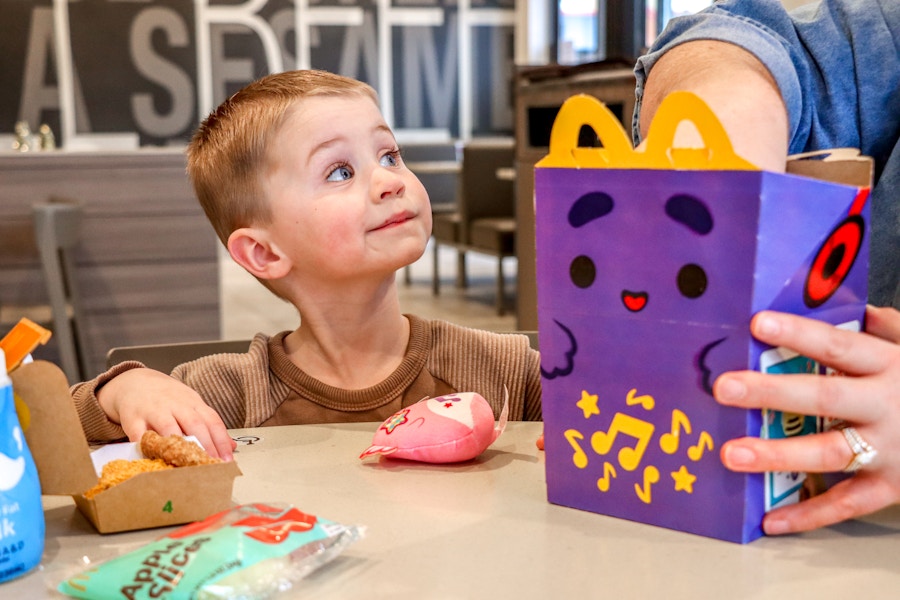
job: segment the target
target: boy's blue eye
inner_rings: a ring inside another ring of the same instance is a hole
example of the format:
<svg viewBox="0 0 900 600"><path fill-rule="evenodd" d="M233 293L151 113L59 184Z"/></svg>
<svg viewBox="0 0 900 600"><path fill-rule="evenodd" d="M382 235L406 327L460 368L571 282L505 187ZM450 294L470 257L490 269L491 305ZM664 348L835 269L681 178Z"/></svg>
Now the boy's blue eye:
<svg viewBox="0 0 900 600"><path fill-rule="evenodd" d="M384 155L381 159L381 165L385 167L394 167L399 166L400 162L400 154L399 150L395 150Z"/></svg>
<svg viewBox="0 0 900 600"><path fill-rule="evenodd" d="M350 179L352 176L352 171L347 165L343 165L336 168L330 172L327 178L327 181L344 181Z"/></svg>

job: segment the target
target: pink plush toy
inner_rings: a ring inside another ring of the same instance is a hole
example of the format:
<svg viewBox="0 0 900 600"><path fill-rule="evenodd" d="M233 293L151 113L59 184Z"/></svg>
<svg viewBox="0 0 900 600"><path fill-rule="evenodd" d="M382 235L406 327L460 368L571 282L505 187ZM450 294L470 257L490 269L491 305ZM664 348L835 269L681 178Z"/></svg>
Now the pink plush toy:
<svg viewBox="0 0 900 600"><path fill-rule="evenodd" d="M413 405L399 411L383 422L376 432L371 446L360 455L361 459L375 454L429 463L447 463L469 460L479 455L499 437L506 425L508 410L508 397L504 402L499 422L495 425L493 412L489 404L481 395L471 392L463 392L432 398L426 398Z"/></svg>

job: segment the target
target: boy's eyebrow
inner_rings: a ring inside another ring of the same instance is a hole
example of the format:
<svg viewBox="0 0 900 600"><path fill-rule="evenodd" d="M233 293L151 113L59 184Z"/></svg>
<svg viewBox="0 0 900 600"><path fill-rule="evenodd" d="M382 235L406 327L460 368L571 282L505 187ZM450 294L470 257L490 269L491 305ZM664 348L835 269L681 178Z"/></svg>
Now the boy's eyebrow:
<svg viewBox="0 0 900 600"><path fill-rule="evenodd" d="M317 155L322 152L341 141L343 139L340 135L339 137L330 138L318 144L312 148L307 158L307 165L311 164L316 156Z"/></svg>
<svg viewBox="0 0 900 600"><path fill-rule="evenodd" d="M307 164L311 163L316 155L326 150L332 146L346 139L346 136L339 135L323 141L312 148L307 159ZM396 142L393 132L390 127L383 123L381 123L372 128L372 132L377 133L382 132L386 133Z"/></svg>

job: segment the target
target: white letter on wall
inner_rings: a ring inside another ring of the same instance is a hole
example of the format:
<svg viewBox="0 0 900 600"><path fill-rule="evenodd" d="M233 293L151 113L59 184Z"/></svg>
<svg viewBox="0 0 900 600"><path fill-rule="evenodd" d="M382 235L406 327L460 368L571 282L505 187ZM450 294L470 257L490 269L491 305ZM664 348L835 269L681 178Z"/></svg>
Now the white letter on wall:
<svg viewBox="0 0 900 600"><path fill-rule="evenodd" d="M248 0L242 5L208 7L209 0L195 0L196 39L198 58L199 114L202 118L214 108L212 86L209 26L214 23L221 24L238 24L246 26L258 35L262 43L268 64L268 69L270 73L283 71L283 64L276 35L269 25L257 13L269 0Z"/></svg>
<svg viewBox="0 0 900 600"><path fill-rule="evenodd" d="M151 36L155 30L162 29L167 35L168 42L174 46L186 47L190 42L186 26L177 13L165 8L149 8L139 13L133 22L129 38L131 56L137 70L149 80L166 89L171 97L171 109L168 114L159 114L154 107L153 94L141 93L132 95L131 104L134 121L140 130L156 137L169 137L180 133L190 125L194 100L193 85L189 77L177 66L154 53L151 42Z"/></svg>

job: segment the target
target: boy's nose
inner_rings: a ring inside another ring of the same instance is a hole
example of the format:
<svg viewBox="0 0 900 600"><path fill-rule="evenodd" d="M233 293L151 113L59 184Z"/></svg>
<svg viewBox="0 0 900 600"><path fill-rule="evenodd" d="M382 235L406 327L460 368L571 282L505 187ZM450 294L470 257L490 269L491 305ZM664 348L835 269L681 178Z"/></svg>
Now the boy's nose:
<svg viewBox="0 0 900 600"><path fill-rule="evenodd" d="M405 190L405 185L403 180L399 173L395 169L384 167L378 167L373 175L373 184L375 195L379 200L383 200L402 195Z"/></svg>

